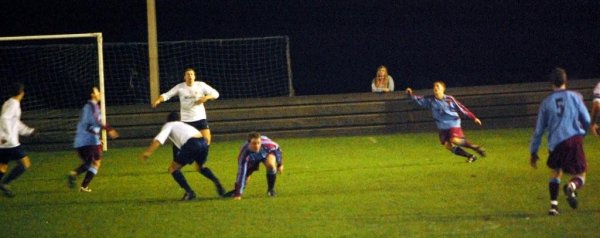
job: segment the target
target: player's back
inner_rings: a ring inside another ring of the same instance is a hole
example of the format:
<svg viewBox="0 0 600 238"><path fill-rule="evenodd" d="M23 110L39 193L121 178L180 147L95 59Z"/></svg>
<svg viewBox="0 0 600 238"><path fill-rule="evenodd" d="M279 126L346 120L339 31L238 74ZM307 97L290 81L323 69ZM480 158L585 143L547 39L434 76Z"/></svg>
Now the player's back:
<svg viewBox="0 0 600 238"><path fill-rule="evenodd" d="M569 137L575 135L581 135L585 134L586 129L589 125L589 115L583 103L581 94L568 90L557 90L547 97L542 104L544 116L547 120L547 126L549 129L549 133L561 135L558 137Z"/></svg>

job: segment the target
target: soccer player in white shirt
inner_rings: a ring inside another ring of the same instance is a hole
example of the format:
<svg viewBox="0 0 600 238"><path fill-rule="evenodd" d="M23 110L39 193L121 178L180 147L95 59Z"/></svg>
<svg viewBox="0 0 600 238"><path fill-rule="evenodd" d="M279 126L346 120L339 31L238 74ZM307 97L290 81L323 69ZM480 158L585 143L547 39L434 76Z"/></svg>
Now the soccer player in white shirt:
<svg viewBox="0 0 600 238"><path fill-rule="evenodd" d="M161 103L175 96L179 96L180 106L180 116L182 121L192 126L201 132L209 147L211 143L211 134L207 120L204 103L210 100L216 100L219 96L219 92L207 84L200 81L196 82L196 76L194 68L187 68L184 72L184 82L178 84L167 92L162 94L152 103L152 107L155 108ZM173 145L173 158L175 158L178 151L177 147Z"/></svg>
<svg viewBox="0 0 600 238"><path fill-rule="evenodd" d="M18 83L13 86L12 97L10 98L3 104L0 118L0 180L8 170L8 162L12 160L19 161L18 165L12 169L10 173L0 182L0 190L8 197L14 197L14 194L7 186L10 182L14 180L24 173L31 165L30 159L22 148L19 139L19 135L32 135L36 131L20 121L21 113L20 103L24 97L25 93L23 84Z"/></svg>
<svg viewBox="0 0 600 238"><path fill-rule="evenodd" d="M599 129L600 129L597 123L597 119L600 113L600 82L598 82L595 87L593 91L593 101L591 113L591 125L590 129L592 133L596 136L600 136L600 132Z"/></svg>
<svg viewBox="0 0 600 238"><path fill-rule="evenodd" d="M203 138L201 133L193 127L183 122L179 121L179 114L175 112L171 112L167 118L167 122L156 136L150 145L141 156L141 160L147 160L153 153L157 149L169 138L179 150L168 169L174 179L186 192L181 200L190 200L195 199L196 195L187 182L180 170L183 166L196 162L198 171L204 176L209 179L215 184L218 193L221 197L225 192L220 182L210 169L204 166L207 160L208 148L207 141Z"/></svg>
<svg viewBox="0 0 600 238"><path fill-rule="evenodd" d="M180 106L181 121L191 125L200 131L206 140L208 145L210 145L211 139L211 134L208 126L206 113L204 103L208 101L217 99L219 96L219 92L207 84L200 81L196 82L196 75L194 69L190 68L186 68L184 74L184 82L178 84L167 92L162 94L152 103L152 107L155 108L161 103L175 96L179 96Z"/></svg>

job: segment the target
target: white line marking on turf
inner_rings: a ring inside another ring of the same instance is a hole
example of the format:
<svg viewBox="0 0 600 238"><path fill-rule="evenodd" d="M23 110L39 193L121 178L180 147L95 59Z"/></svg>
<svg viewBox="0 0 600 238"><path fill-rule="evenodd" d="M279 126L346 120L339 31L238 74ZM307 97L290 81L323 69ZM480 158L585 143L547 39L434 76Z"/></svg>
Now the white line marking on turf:
<svg viewBox="0 0 600 238"><path fill-rule="evenodd" d="M377 143L377 140L373 137L368 137L369 140L373 143Z"/></svg>

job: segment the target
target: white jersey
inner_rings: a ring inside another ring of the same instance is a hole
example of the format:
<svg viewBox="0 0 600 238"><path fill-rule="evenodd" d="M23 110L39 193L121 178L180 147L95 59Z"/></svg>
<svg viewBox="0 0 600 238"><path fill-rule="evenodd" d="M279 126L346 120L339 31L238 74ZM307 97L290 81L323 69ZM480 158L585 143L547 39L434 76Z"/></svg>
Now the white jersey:
<svg viewBox="0 0 600 238"><path fill-rule="evenodd" d="M598 82L593 91L593 101L595 102L599 102L600 104L600 82Z"/></svg>
<svg viewBox="0 0 600 238"><path fill-rule="evenodd" d="M200 133L197 129L190 125L180 121L173 121L167 123L163 126L161 130L154 139L158 141L159 143L164 144L168 137L180 150L182 146L191 138Z"/></svg>
<svg viewBox="0 0 600 238"><path fill-rule="evenodd" d="M21 113L20 102L14 98L10 98L3 104L0 119L0 140L5 143L0 143L0 148L11 148L16 147L20 145L19 139L19 135L29 135L33 133L34 129L29 127L20 121Z"/></svg>
<svg viewBox="0 0 600 238"><path fill-rule="evenodd" d="M167 92L161 95L165 101L177 95L179 96L180 104L180 112L181 120L185 122L191 122L206 119L206 115L205 108L203 104L196 104L197 100L204 96L209 95L213 96L215 99L219 97L219 92L207 84L203 82L195 81L191 87L187 86L185 82L178 84Z"/></svg>

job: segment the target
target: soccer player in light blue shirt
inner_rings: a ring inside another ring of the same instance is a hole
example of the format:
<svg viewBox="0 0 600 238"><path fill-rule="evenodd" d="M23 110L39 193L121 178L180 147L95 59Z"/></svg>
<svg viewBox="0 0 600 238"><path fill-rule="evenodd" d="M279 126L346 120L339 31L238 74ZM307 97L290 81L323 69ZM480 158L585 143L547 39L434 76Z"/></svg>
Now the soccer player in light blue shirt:
<svg viewBox="0 0 600 238"><path fill-rule="evenodd" d="M68 177L68 184L70 188L75 188L77 176L85 172L87 173L81 184L79 191L84 192L91 192L89 185L93 178L98 172L101 165L102 155L102 149L100 137L100 133L102 129L106 129L107 133L110 138L117 138L119 135L117 131L108 125L101 122L101 114L99 104L101 97L99 89L95 86L91 88L90 98L83 108L79 120L74 141L74 146L82 162L79 166L69 173Z"/></svg>
<svg viewBox="0 0 600 238"><path fill-rule="evenodd" d="M477 124L481 126L481 121L467 108L452 96L445 94L446 85L441 81L436 81L433 85L433 95L423 96L414 95L411 88L406 88L406 93L410 95L412 99L420 106L431 110L437 127L439 130L439 138L442 145L453 153L460 156L466 157L468 163L474 162L478 157L465 151L461 147L469 148L473 150L483 157L485 157L485 149L481 146L470 143L465 137L461 127L461 122L460 113L473 120Z"/></svg>
<svg viewBox="0 0 600 238"><path fill-rule="evenodd" d="M573 91L566 90L567 78L566 70L557 67L550 75L550 80L552 83L554 91L544 99L540 106L537 119L535 130L531 139L530 148L530 163L533 168L537 168L537 161L539 157L537 153L540 146L542 137L545 131L548 130L548 144L549 156L547 161L547 165L552 171L549 183L551 206L548 215L558 215L558 196L561 177L563 173L571 174L572 178L568 183L564 185L563 190L571 207L575 209L577 207L576 190L580 188L584 185L587 168L587 164L583 148L583 138L586 134L586 130L590 127L591 122L589 113L583 101L581 94Z"/></svg>

